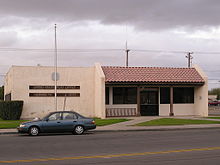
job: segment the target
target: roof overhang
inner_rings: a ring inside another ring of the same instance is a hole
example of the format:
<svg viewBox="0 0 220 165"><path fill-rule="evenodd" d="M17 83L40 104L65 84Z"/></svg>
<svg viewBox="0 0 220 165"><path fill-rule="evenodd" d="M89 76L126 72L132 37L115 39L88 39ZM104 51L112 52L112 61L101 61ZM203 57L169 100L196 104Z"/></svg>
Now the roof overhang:
<svg viewBox="0 0 220 165"><path fill-rule="evenodd" d="M205 84L205 80L198 71L194 68L178 68L156 67L120 67L106 66L102 66L102 69L105 75L105 82L106 84L131 85L131 84L136 85L166 85L170 86L177 85L200 86L201 86Z"/></svg>
<svg viewBox="0 0 220 165"><path fill-rule="evenodd" d="M136 86L203 86L204 84L204 82L188 83L172 82L161 83L157 82L159 83L155 82L105 82L106 85L110 85L110 86L114 85L123 86L127 85L131 86L129 85Z"/></svg>

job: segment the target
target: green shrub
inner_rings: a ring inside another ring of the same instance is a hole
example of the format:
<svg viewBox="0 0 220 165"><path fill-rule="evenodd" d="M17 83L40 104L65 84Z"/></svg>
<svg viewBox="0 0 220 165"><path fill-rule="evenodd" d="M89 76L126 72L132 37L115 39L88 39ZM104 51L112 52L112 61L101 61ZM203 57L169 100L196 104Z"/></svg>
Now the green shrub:
<svg viewBox="0 0 220 165"><path fill-rule="evenodd" d="M4 120L19 120L22 112L23 106L23 101L0 101L0 118Z"/></svg>
<svg viewBox="0 0 220 165"><path fill-rule="evenodd" d="M0 88L0 100L4 100L4 86L3 86L1 87Z"/></svg>

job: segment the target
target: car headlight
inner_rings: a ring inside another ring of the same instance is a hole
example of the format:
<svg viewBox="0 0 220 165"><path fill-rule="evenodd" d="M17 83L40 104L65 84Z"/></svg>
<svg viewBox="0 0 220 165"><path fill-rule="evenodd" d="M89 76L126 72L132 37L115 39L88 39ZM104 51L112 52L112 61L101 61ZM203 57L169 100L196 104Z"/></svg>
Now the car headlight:
<svg viewBox="0 0 220 165"><path fill-rule="evenodd" d="M19 127L26 127L26 125L22 124L21 123Z"/></svg>

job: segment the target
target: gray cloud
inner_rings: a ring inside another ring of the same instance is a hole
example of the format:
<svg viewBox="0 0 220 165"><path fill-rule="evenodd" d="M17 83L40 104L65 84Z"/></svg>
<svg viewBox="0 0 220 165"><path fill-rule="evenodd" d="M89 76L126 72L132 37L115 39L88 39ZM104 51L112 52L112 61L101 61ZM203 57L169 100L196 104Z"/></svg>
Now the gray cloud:
<svg viewBox="0 0 220 165"><path fill-rule="evenodd" d="M14 45L18 40L17 33L13 31L3 31L5 32L0 32L0 37L1 35L0 40L0 47L8 47Z"/></svg>
<svg viewBox="0 0 220 165"><path fill-rule="evenodd" d="M17 0L19 1L0 0L0 15L4 17L7 16L12 16L34 18L40 18L45 20L49 20L53 22L58 21L75 21L92 20L99 21L104 24L124 24L126 23L140 29L157 30L181 27L191 27L195 28L199 27L220 26L220 0L147 0L117 0L113 1L107 0L36 0Z"/></svg>
<svg viewBox="0 0 220 165"><path fill-rule="evenodd" d="M220 51L219 46L220 42L219 38L220 34L219 28L220 24L220 0L14 0L0 0L0 47L37 48L54 48L54 33L53 24L58 23L58 48L86 49L91 48L103 49L107 48L119 49L123 49L125 45L125 39L128 38L129 44L129 49L179 50L188 51ZM123 66L125 62L125 51L115 52L95 52L79 53L75 52L69 53L58 53L58 62L59 66L90 66L97 62L101 62L102 65L118 65ZM8 52L0 51L0 68L1 72L5 73L11 65L53 65L54 53L36 52L32 51L26 52L14 51L16 52ZM149 53L145 52L134 52L130 51L129 62L130 66L156 66L187 67L187 61L184 54ZM194 57L193 62L198 64L208 71L209 77L219 78L219 55L203 55L193 54ZM196 32L201 31L206 33L204 38ZM125 32L125 25L128 24L128 33ZM191 37L192 34L197 37ZM2 78L0 76L0 85Z"/></svg>

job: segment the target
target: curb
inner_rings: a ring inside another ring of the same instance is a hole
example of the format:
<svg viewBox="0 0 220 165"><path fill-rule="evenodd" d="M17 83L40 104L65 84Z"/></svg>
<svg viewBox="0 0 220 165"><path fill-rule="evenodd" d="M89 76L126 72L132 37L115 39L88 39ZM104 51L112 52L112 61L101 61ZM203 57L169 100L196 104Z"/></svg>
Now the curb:
<svg viewBox="0 0 220 165"><path fill-rule="evenodd" d="M18 132L0 132L0 135L13 134L18 134Z"/></svg>
<svg viewBox="0 0 220 165"><path fill-rule="evenodd" d="M195 128L191 127L193 128L151 128L153 129L149 128L143 129L144 128L140 129L135 129L119 130L121 129L117 130L91 130L87 132L102 132L100 133L104 132L102 133L109 132L132 132L147 131L170 131L185 130L195 130L204 129L202 130L207 129L220 129L220 127L202 127L198 128L194 127ZM0 135L15 134L20 134L17 132L0 132Z"/></svg>
<svg viewBox="0 0 220 165"><path fill-rule="evenodd" d="M218 127L214 126L216 127L201 127L197 128L199 127L186 128L182 127L183 128L179 127L181 128L148 128L132 129L125 129L119 130L121 129L115 130L90 130L87 132L130 132L145 131L171 131L186 130L194 130L198 129L197 130L201 129L205 130L203 129L220 129L219 125ZM0 132L0 135L17 134L20 134L17 132Z"/></svg>
<svg viewBox="0 0 220 165"><path fill-rule="evenodd" d="M202 127L200 128L161 128L145 129L135 129L137 130L132 129L128 130L130 129L126 130L95 130L92 132L131 132L146 131L170 131L185 130L195 130L204 129L202 130L207 129L220 129L220 127Z"/></svg>

